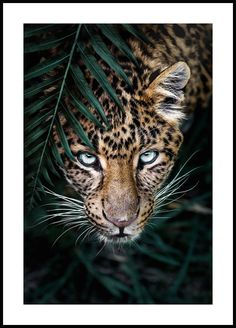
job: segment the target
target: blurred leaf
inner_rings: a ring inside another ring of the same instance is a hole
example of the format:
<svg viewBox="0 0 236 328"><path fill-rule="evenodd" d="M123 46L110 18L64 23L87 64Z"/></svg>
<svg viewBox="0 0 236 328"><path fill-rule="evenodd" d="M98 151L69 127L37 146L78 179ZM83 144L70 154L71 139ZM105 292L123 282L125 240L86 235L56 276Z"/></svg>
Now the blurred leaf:
<svg viewBox="0 0 236 328"><path fill-rule="evenodd" d="M85 266L89 273L93 275L112 295L118 297L120 297L120 291L124 291L129 293L131 292L129 288L124 284L111 277L98 273L97 271L92 264L91 260L90 260L86 257L85 257L83 253L79 251L76 251L76 253L79 258Z"/></svg>
<svg viewBox="0 0 236 328"><path fill-rule="evenodd" d="M184 262L179 271L177 275L174 280L173 284L169 287L168 292L169 295L176 295L177 292L180 286L184 280L187 274L188 269L193 253L197 237L198 230L197 229L197 224L194 224L191 238L191 242L190 242L188 251L184 260Z"/></svg>
<svg viewBox="0 0 236 328"><path fill-rule="evenodd" d="M144 254L151 258L152 258L158 261L158 262L162 262L173 266L179 266L180 264L178 260L171 258L173 257L162 255L164 254L159 254L157 250L155 253L152 249L148 249L148 248L142 245L139 245L139 250Z"/></svg>
<svg viewBox="0 0 236 328"><path fill-rule="evenodd" d="M51 30L53 28L55 28L55 24L45 24L41 25L35 24L34 25L30 24L26 24L25 27L24 34L24 38L32 37L33 36L44 33Z"/></svg>
<svg viewBox="0 0 236 328"><path fill-rule="evenodd" d="M52 38L47 38L47 40L45 42L35 43L34 42L25 44L24 49L25 53L39 52L40 51L52 48L52 47L56 47L61 44L61 41L63 41L64 43L65 39L66 39L74 35L75 35L76 31L72 31L74 32L67 34L66 32L65 35L61 35L59 38L55 38L55 36L50 37Z"/></svg>

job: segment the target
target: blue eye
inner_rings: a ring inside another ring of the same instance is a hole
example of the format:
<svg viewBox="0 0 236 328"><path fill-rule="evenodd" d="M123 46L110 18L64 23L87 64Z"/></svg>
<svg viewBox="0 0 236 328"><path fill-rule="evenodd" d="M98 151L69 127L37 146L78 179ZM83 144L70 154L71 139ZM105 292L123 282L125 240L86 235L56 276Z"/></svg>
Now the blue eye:
<svg viewBox="0 0 236 328"><path fill-rule="evenodd" d="M154 162L157 158L158 156L158 152L156 151L149 150L151 151L146 151L146 152L140 155L140 160L142 164L150 164Z"/></svg>
<svg viewBox="0 0 236 328"><path fill-rule="evenodd" d="M79 153L77 157L80 163L86 166L93 166L97 161L97 157L89 153L85 152L80 152L82 153Z"/></svg>

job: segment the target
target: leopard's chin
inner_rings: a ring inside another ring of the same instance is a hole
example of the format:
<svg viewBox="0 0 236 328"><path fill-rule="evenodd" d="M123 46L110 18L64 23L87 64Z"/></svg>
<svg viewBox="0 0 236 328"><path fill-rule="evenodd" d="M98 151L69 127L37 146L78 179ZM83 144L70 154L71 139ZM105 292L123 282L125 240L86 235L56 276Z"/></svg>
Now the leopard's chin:
<svg viewBox="0 0 236 328"><path fill-rule="evenodd" d="M119 231L119 233L115 233L101 232L100 231L98 237L100 241L108 243L119 244L123 243L122 244L131 242L138 238L140 234L141 233L124 233L123 231Z"/></svg>

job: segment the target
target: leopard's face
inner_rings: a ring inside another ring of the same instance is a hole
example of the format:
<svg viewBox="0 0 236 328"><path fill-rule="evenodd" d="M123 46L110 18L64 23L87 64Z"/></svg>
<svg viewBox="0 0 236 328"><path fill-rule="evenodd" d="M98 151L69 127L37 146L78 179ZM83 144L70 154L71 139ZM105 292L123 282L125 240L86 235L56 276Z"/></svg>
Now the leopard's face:
<svg viewBox="0 0 236 328"><path fill-rule="evenodd" d="M95 126L92 122L82 119L81 123L86 131L95 150L89 148L82 144L71 128L65 128L70 145L71 151L75 159L71 160L64 155L65 163L64 172L67 179L74 188L83 198L88 221L95 226L101 240L125 242L137 238L153 212L156 194L169 174L175 162L183 137L180 131L177 116L166 115L162 110L168 102L170 97L170 92L166 95L159 93L156 99L150 96L150 89L141 97L131 97L126 93L125 112L110 116L111 129L105 131ZM108 105L107 114L111 113Z"/></svg>

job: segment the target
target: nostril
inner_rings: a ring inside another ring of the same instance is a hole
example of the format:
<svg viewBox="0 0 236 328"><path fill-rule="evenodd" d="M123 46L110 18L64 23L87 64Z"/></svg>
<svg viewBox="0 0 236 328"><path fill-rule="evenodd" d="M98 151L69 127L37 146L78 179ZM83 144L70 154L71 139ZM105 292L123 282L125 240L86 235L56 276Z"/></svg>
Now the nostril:
<svg viewBox="0 0 236 328"><path fill-rule="evenodd" d="M133 220L129 220L128 218L117 218L119 219L113 218L112 221L113 224L120 228L123 228L131 224L132 221L133 223Z"/></svg>
<svg viewBox="0 0 236 328"><path fill-rule="evenodd" d="M137 217L137 214L135 214L129 217L125 216L124 216L120 218L115 217L111 216L108 216L103 210L102 212L105 219L110 222L112 223L116 226L120 228L122 228L126 227L132 223L133 222L134 222Z"/></svg>
<svg viewBox="0 0 236 328"><path fill-rule="evenodd" d="M107 221L109 221L115 225L116 226L120 228L123 228L128 226L135 220L131 219L133 220L127 219L129 220L124 219L111 218L111 219Z"/></svg>

